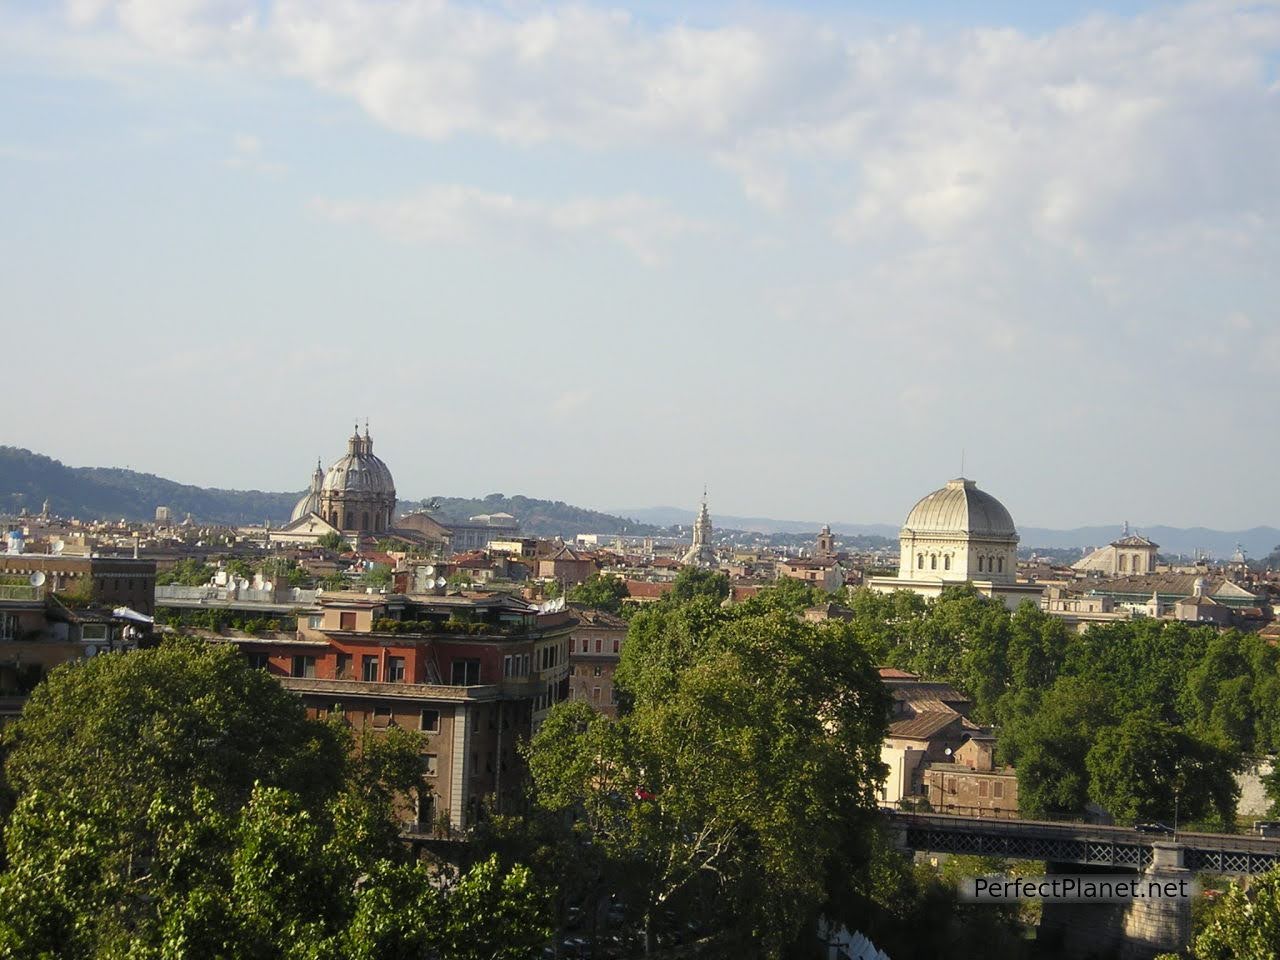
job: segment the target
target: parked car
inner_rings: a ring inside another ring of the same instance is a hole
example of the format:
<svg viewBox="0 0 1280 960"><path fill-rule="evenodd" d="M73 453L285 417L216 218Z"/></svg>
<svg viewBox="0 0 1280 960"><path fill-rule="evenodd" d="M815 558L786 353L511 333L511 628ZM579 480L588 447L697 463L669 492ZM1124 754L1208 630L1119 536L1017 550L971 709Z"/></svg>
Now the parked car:
<svg viewBox="0 0 1280 960"><path fill-rule="evenodd" d="M1172 836L1175 832L1172 827L1160 822L1141 822L1135 824L1134 828L1136 832L1143 834Z"/></svg>
<svg viewBox="0 0 1280 960"><path fill-rule="evenodd" d="M1254 830L1257 835L1268 838L1280 838L1280 821L1268 821L1264 820L1255 822L1254 826Z"/></svg>

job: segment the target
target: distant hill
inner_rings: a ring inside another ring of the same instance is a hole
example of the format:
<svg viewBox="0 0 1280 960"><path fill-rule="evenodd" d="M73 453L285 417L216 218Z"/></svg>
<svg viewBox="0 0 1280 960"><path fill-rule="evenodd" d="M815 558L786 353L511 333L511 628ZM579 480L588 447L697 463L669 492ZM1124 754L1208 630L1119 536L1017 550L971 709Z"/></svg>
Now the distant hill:
<svg viewBox="0 0 1280 960"><path fill-rule="evenodd" d="M238 524L287 521L302 492L237 491L184 485L150 474L118 468L70 467L52 458L21 448L0 446L0 513L39 512L45 498L56 515L92 519L152 520L156 506L169 506L177 519L189 514L200 522ZM554 501L491 494L483 498L439 497L439 519L461 521L476 514L506 512L519 518L523 530L534 536L569 536L583 532L642 535L659 534L659 527ZM415 507L419 501L401 501L401 509Z"/></svg>
<svg viewBox="0 0 1280 960"><path fill-rule="evenodd" d="M540 500L519 495L508 497L498 492L482 498L436 497L439 507L432 515L442 522L461 522L476 514L509 513L520 521L522 532L532 536L556 536L571 537L579 533L622 534L633 536L657 535L663 532L659 526L606 513L573 506L560 501ZM401 503L402 508L415 506L415 501Z"/></svg>
<svg viewBox="0 0 1280 960"><path fill-rule="evenodd" d="M69 467L56 460L21 448L0 446L0 512L39 512L46 498L54 514L84 518L152 520L156 506L169 506L178 519L189 513L200 521L233 524L286 520L302 491L287 493L214 489L181 484L150 474L115 468Z"/></svg>
<svg viewBox="0 0 1280 960"><path fill-rule="evenodd" d="M169 506L179 519L189 513L202 522L237 524L286 521L301 492L237 491L181 484L150 474L115 468L69 467L56 460L21 448L0 445L0 513L39 512L46 497L57 515L90 518L149 520L158 506ZM444 521L463 521L477 514L507 512L518 518L524 531L532 536L572 536L579 533L620 534L639 536L669 534L673 525L691 526L695 512L678 507L652 507L610 512L591 510L556 501L494 493L482 498L438 497L440 508L435 514ZM1137 530L1159 544L1161 555L1191 555L1200 550L1219 558L1230 557L1238 541L1251 559L1266 557L1280 542L1280 530L1264 525L1240 531L1154 526ZM1019 528L1022 549L1076 549L1108 543L1121 533L1118 524L1061 530L1032 527ZM772 535L813 535L823 520L788 520L720 515L711 512L717 530L740 530ZM833 531L846 538L865 538L865 545L877 545L881 537L895 542L900 529L894 524L831 522ZM420 501L401 501L401 509L414 509Z"/></svg>

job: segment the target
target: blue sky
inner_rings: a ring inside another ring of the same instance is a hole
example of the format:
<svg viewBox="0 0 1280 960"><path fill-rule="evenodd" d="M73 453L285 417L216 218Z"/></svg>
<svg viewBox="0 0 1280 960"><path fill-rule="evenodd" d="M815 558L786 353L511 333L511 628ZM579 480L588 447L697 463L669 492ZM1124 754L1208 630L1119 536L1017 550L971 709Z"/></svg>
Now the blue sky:
<svg viewBox="0 0 1280 960"><path fill-rule="evenodd" d="M353 419L366 417L404 495L522 493L602 507L695 503L705 480L721 513L892 523L967 460L968 472L1030 526L1130 521L1239 527L1279 522L1273 491L1280 327L1276 316L1280 12L1278 3L1124 4L571 4L308 0L78 0L65 6L0 4L0 307L10 348L10 388L33 402L2 438L76 464L125 465L204 485L300 489L316 457L336 458Z"/></svg>

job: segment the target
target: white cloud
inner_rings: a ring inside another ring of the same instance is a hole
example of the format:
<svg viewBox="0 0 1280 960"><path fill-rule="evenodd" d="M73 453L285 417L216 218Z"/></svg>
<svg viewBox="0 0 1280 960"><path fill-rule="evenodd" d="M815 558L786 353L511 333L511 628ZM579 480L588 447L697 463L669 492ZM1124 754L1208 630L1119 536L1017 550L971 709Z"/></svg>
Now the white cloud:
<svg viewBox="0 0 1280 960"><path fill-rule="evenodd" d="M1234 216L1280 195L1274 55L1280 46L1280 7L1277 3L1209 2L1129 18L1098 16L1039 36L1001 28L930 34L917 29L844 33L802 17L778 15L715 27L653 26L618 10L585 6L469 7L442 0L275 0L73 0L69 19L76 26L110 24L156 54L238 61L296 76L360 104L374 119L399 132L434 139L473 135L520 143L561 141L593 150L665 144L696 151L739 177L746 195L770 210L784 210L794 193L788 165L810 163L816 186L843 200L835 234L850 241L903 229L930 239L955 238L994 228L1082 252L1100 237L1135 236L1198 220Z"/></svg>
<svg viewBox="0 0 1280 960"><path fill-rule="evenodd" d="M266 174L278 174L286 169L284 164L270 159L265 155L262 141L255 135L238 131L232 138L231 149L226 159L227 165L231 167Z"/></svg>
<svg viewBox="0 0 1280 960"><path fill-rule="evenodd" d="M518 244L540 249L551 243L597 235L605 236L650 265L662 261L668 243L686 234L706 232L706 225L675 213L658 201L630 195L601 198L579 198L555 203L532 201L460 185L436 185L407 198L390 201L340 201L324 198L315 200L312 207L321 215L336 222L366 222L404 240L437 244L498 242Z"/></svg>

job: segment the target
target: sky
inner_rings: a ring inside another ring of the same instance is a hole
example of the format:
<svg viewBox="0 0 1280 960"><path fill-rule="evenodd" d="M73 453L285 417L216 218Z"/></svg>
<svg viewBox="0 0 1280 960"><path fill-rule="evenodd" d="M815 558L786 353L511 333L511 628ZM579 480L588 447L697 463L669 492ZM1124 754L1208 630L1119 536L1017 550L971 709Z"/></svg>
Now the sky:
<svg viewBox="0 0 1280 960"><path fill-rule="evenodd" d="M549 4L426 0L0 0L0 312L10 408L0 440L80 465L125 466L204 486L301 490L316 460L341 456L354 421L366 419L403 496L525 494L600 508L695 505L706 483L714 514L899 523L916 499L963 470L1026 524L1280 525L1275 486L1280 395L1280 3L898 2Z"/></svg>

